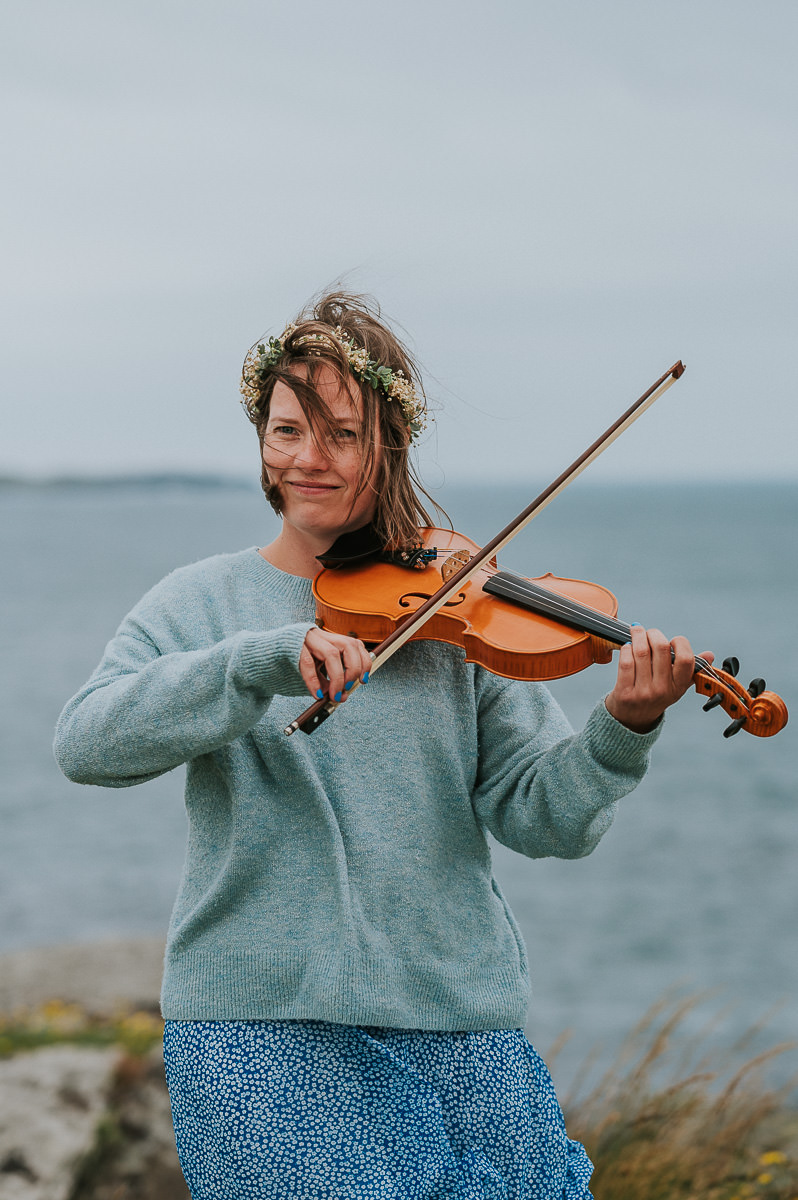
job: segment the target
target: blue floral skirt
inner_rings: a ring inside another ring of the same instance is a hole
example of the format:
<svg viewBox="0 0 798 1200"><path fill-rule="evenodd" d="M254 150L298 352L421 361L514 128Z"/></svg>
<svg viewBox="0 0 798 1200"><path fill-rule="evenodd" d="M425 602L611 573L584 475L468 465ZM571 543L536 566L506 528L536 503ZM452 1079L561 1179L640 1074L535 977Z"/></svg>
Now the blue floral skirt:
<svg viewBox="0 0 798 1200"><path fill-rule="evenodd" d="M447 1033L354 1027L309 1021L166 1022L164 1038L165 1060L179 1157L193 1200L542 1200L586 1200L592 1167L582 1146L568 1138L549 1072L520 1030Z"/></svg>

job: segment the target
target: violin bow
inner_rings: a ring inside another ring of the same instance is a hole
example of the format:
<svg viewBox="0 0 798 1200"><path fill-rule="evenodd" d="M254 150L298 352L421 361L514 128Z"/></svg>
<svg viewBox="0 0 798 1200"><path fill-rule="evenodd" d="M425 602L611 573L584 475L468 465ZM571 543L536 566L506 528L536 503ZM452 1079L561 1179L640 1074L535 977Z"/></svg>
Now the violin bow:
<svg viewBox="0 0 798 1200"><path fill-rule="evenodd" d="M575 479L640 417L686 371L683 363L679 360L663 375L567 468L514 519L459 569L444 580L442 586L401 623L373 652L370 675L376 671L422 627L447 601L450 595L472 578L486 561L497 554ZM283 730L287 737L299 730L309 734L340 706L330 698L316 701ZM349 695L361 684L359 680L354 682Z"/></svg>

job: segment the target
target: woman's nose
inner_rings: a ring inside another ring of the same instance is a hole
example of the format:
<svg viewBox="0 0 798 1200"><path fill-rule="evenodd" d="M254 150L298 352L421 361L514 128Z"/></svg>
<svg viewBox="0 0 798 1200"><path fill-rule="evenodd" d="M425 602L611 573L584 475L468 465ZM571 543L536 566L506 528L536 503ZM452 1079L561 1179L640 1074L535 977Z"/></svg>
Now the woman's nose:
<svg viewBox="0 0 798 1200"><path fill-rule="evenodd" d="M330 453L323 443L309 436L304 441L299 451L295 457L295 462L305 466L317 468L324 468L329 464L331 457Z"/></svg>

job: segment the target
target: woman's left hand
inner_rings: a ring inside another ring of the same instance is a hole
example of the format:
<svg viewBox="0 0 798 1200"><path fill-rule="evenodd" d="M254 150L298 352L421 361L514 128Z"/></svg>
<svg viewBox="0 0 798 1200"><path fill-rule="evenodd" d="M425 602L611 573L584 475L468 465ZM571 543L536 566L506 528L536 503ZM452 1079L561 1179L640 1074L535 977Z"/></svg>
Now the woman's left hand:
<svg viewBox="0 0 798 1200"><path fill-rule="evenodd" d="M640 624L631 627L631 641L620 649L616 685L605 700L605 705L612 716L634 732L645 733L653 729L662 716L666 708L678 701L691 686L695 669L695 657L688 640L680 636L669 641L658 629L645 630ZM711 663L714 657L710 652L701 656Z"/></svg>

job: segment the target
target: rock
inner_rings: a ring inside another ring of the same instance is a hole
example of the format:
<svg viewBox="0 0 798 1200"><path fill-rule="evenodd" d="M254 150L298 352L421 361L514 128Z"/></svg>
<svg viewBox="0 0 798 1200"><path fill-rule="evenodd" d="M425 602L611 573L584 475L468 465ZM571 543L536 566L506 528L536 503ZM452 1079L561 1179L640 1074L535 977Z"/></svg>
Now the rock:
<svg viewBox="0 0 798 1200"><path fill-rule="evenodd" d="M0 1200L69 1200L78 1167L95 1146L98 1126L105 1113L119 1054L118 1049L55 1045L0 1061Z"/></svg>
<svg viewBox="0 0 798 1200"><path fill-rule="evenodd" d="M63 1042L0 1060L0 1200L190 1200L177 1158L160 1046L142 1058L127 1053L119 1046L100 1048ZM0 1012L15 1021L61 1001L60 1021L72 1016L67 1006L77 1006L75 1018L79 1023L121 1012L157 1011L164 946L161 938L143 938L18 951L0 956ZM68 1038L70 1029L59 1031Z"/></svg>
<svg viewBox="0 0 798 1200"><path fill-rule="evenodd" d="M71 1200L190 1200L190 1194L183 1178L176 1152L169 1100L164 1074L162 1050L158 1047L143 1059L123 1058L118 1066L110 1113L114 1134L84 1170Z"/></svg>

